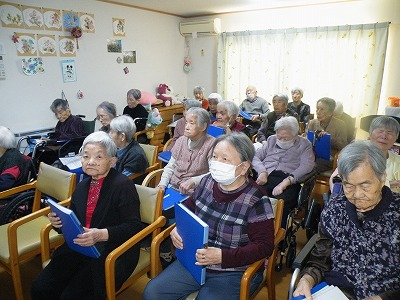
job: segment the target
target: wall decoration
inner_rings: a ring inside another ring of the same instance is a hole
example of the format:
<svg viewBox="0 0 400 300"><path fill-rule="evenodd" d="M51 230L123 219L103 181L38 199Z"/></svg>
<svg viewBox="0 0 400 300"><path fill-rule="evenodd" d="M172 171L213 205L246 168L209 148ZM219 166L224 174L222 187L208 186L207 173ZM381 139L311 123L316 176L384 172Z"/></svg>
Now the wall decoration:
<svg viewBox="0 0 400 300"><path fill-rule="evenodd" d="M94 14L84 13L80 13L80 25L83 31L84 32L91 33L95 33L95 25Z"/></svg>
<svg viewBox="0 0 400 300"><path fill-rule="evenodd" d="M44 71L43 61L41 57L32 57L28 58L23 58L22 61L22 69L25 75L33 75L40 74L44 73L45 69Z"/></svg>
<svg viewBox="0 0 400 300"><path fill-rule="evenodd" d="M136 51L125 51L121 52L123 53L123 62L126 63L136 63Z"/></svg>
<svg viewBox="0 0 400 300"><path fill-rule="evenodd" d="M44 20L45 29L61 31L62 29L62 21L61 14L60 10L44 8L42 9Z"/></svg>
<svg viewBox="0 0 400 300"><path fill-rule="evenodd" d="M59 36L59 44L60 56L64 57L75 56L76 54L76 42L74 38L69 36Z"/></svg>
<svg viewBox="0 0 400 300"><path fill-rule="evenodd" d="M112 20L113 32L114 36L125 36L125 19L112 18Z"/></svg>
<svg viewBox="0 0 400 300"><path fill-rule="evenodd" d="M21 10L21 6L20 4L16 4L4 2L0 2L0 15L1 23L3 27L19 28L23 28L23 15Z"/></svg>
<svg viewBox="0 0 400 300"><path fill-rule="evenodd" d="M44 20L41 8L37 7L26 6L22 6L22 12L26 29L42 29L44 24Z"/></svg>
<svg viewBox="0 0 400 300"><path fill-rule="evenodd" d="M38 34L37 37L37 41L39 53L40 56L54 56L58 55L56 50L57 46L55 35Z"/></svg>
<svg viewBox="0 0 400 300"><path fill-rule="evenodd" d="M127 68L126 66L123 70L125 74L128 74L129 72L128 66Z"/></svg>
<svg viewBox="0 0 400 300"><path fill-rule="evenodd" d="M64 83L69 82L73 82L77 81L76 70L75 65L75 61L73 60L63 60L62 62L61 60L62 73L63 81Z"/></svg>
<svg viewBox="0 0 400 300"><path fill-rule="evenodd" d="M122 44L121 40L107 39L107 48L108 52L122 53Z"/></svg>
<svg viewBox="0 0 400 300"><path fill-rule="evenodd" d="M15 33L16 37L18 35L17 42L15 42L16 47L18 56L36 56L37 54L37 44L36 39L34 34L22 33Z"/></svg>
<svg viewBox="0 0 400 300"><path fill-rule="evenodd" d="M78 16L78 13L71 11L66 11L64 10L62 11L63 15L63 24L64 30L69 31L71 31L72 28L81 26L80 25L80 20Z"/></svg>

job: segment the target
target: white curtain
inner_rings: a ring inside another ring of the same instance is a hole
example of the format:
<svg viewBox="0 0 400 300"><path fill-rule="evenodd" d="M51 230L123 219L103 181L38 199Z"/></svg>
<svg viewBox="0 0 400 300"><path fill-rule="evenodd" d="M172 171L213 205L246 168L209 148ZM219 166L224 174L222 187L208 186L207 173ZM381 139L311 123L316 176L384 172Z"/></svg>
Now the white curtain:
<svg viewBox="0 0 400 300"><path fill-rule="evenodd" d="M380 94L388 34L388 23L370 24L293 29L287 29L223 33L219 35L218 46L217 71L218 91L226 99L233 100L239 105L245 97L245 90L247 85L253 85L257 87L258 95L271 102L272 96L277 93L286 93L291 100L290 91L296 85L304 90L303 102L308 103L311 107L311 111L315 113L315 104L318 99L326 96L342 102L345 111L355 117L360 117L365 115L376 114Z"/></svg>

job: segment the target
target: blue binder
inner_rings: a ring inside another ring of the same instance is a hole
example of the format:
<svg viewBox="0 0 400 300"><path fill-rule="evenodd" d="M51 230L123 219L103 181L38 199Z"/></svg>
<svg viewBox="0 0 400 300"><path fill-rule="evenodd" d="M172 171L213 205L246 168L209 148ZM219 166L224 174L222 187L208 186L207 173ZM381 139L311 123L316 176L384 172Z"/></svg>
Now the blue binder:
<svg viewBox="0 0 400 300"><path fill-rule="evenodd" d="M316 158L320 158L326 160L330 160L331 137L330 133L317 138L314 131L308 131L307 136L308 140L312 143L314 151L315 151Z"/></svg>
<svg viewBox="0 0 400 300"><path fill-rule="evenodd" d="M176 249L175 254L178 259L186 268L200 285L205 284L206 267L195 265L196 261L195 253L197 249L206 248L208 243L208 238L209 226L199 218L180 202L175 205L175 217L177 230L183 241L183 249Z"/></svg>
<svg viewBox="0 0 400 300"><path fill-rule="evenodd" d="M246 119L251 120L252 120L252 115L244 111L240 110L239 113L239 115Z"/></svg>
<svg viewBox="0 0 400 300"><path fill-rule="evenodd" d="M208 134L214 137L217 137L223 134L224 133L224 129L223 128L211 125L208 127L207 134Z"/></svg>
<svg viewBox="0 0 400 300"><path fill-rule="evenodd" d="M172 152L170 151L163 151L158 153L158 159L164 162L168 163L171 158L172 154Z"/></svg>
<svg viewBox="0 0 400 300"><path fill-rule="evenodd" d="M180 203L185 200L190 196L185 194L180 194L179 191L177 191L171 187L167 187L165 190L164 195L162 208L163 210L167 210L171 208L176 204L174 203Z"/></svg>
<svg viewBox="0 0 400 300"><path fill-rule="evenodd" d="M76 235L84 233L83 227L73 211L65 207L60 205L53 200L47 198L46 202L50 207L53 212L61 219L62 223L61 229L65 240L68 246L73 250L90 257L97 258L101 255L95 245L86 247L78 245L72 241L78 236Z"/></svg>

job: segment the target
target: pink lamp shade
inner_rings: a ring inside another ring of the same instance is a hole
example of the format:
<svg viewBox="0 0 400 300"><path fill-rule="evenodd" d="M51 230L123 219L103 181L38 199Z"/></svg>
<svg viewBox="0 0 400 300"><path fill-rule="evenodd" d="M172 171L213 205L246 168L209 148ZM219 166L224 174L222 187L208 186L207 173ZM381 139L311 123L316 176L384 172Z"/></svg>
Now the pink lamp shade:
<svg viewBox="0 0 400 300"><path fill-rule="evenodd" d="M146 91L143 91L142 89L141 94L140 103L143 104L151 104L155 103L157 99L156 99L155 95L152 94Z"/></svg>

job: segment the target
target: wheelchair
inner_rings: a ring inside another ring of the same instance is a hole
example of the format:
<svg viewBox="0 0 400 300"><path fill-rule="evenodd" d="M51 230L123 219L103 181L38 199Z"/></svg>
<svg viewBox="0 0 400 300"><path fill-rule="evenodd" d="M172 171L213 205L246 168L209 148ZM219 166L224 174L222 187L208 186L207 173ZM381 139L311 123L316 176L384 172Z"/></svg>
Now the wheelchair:
<svg viewBox="0 0 400 300"><path fill-rule="evenodd" d="M297 244L296 239L296 234L300 228L305 229L307 238L310 239L318 230L318 225L321 212L322 209L315 199L310 199L317 177L317 172L313 171L298 179L302 186L298 196L297 205L293 210L291 210L287 218L286 227L286 234L284 239L280 245L279 259L275 269L278 272L282 270L283 266L283 261L285 258L286 267L290 268L291 267L296 256L296 248Z"/></svg>

